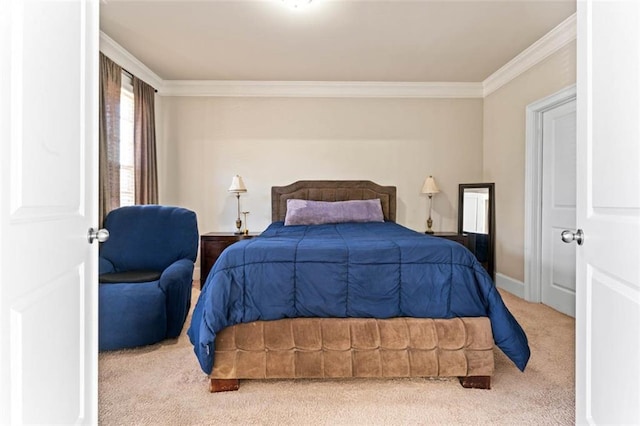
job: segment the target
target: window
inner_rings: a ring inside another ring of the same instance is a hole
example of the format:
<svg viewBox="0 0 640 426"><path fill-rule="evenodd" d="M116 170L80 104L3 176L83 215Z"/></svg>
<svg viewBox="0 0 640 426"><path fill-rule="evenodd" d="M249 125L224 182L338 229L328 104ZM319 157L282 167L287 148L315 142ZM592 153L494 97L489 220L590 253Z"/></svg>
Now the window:
<svg viewBox="0 0 640 426"><path fill-rule="evenodd" d="M155 88L132 75L101 53L100 58L100 132L99 157L100 161L99 176L100 185L99 200L99 216L101 224L110 211L121 206L128 206L136 204L157 204L158 200L155 137Z"/></svg>
<svg viewBox="0 0 640 426"><path fill-rule="evenodd" d="M129 74L122 72L122 80L120 102L120 202L120 206L129 206L135 204L135 181L134 158L134 100L132 79Z"/></svg>

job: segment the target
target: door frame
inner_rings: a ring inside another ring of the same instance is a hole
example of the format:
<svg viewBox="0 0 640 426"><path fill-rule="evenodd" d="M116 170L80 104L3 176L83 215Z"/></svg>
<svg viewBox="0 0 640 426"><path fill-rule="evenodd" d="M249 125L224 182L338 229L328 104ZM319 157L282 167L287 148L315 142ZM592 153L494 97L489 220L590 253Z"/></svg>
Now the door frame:
<svg viewBox="0 0 640 426"><path fill-rule="evenodd" d="M576 83L553 94L532 103L526 107L526 134L525 165L525 215L524 256L525 260L524 267L524 296L525 300L536 303L541 303L542 284L541 280L542 272L542 173L543 162L542 151L543 134L542 130L543 116L545 112L572 101L576 99Z"/></svg>

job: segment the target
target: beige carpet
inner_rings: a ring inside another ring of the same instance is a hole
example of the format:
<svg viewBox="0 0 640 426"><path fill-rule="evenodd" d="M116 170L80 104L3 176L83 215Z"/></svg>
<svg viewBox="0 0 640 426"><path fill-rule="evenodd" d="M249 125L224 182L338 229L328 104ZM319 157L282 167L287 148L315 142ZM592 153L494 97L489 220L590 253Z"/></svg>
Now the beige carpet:
<svg viewBox="0 0 640 426"><path fill-rule="evenodd" d="M226 424L304 425L319 424L400 424L477 425L481 424L538 425L574 424L574 320L543 305L528 303L508 293L502 292L505 302L526 331L533 354L526 372L522 373L496 348L496 368L491 390L463 389L456 379L382 379L241 381L239 391L214 394L209 393L207 378L200 369L186 334L187 326L179 338L143 348L103 353L99 357L99 422L104 425L193 425ZM199 291L194 291L194 303Z"/></svg>

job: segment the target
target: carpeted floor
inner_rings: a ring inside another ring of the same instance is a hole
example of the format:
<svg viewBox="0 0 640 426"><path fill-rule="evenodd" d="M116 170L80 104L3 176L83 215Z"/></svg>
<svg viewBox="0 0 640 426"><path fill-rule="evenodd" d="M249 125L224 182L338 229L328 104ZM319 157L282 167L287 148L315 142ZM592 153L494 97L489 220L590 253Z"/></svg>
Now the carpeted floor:
<svg viewBox="0 0 640 426"><path fill-rule="evenodd" d="M104 353L99 355L99 422L103 425L173 425L258 424L273 425L350 424L517 425L574 425L574 320L543 305L528 303L506 292L501 292L508 307L521 324L528 335L532 356L526 371L522 373L496 348L496 369L491 390L462 389L457 379L383 379L240 381L240 391L209 394L207 376L201 371L186 335L187 323L180 338L141 348ZM199 293L194 287L193 306Z"/></svg>

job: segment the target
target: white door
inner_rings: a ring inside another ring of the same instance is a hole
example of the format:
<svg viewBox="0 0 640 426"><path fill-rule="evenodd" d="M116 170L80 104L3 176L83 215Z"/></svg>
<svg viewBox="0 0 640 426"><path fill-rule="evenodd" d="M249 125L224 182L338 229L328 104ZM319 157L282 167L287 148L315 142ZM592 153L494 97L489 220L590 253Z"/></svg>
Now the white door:
<svg viewBox="0 0 640 426"><path fill-rule="evenodd" d="M576 246L563 243L557 236L565 229L575 229L576 219L576 101L574 100L544 112L542 119L543 124L542 151L543 164L542 171L542 185L541 240L542 250L541 259L542 263L541 274L541 302L575 318L575 276Z"/></svg>
<svg viewBox="0 0 640 426"><path fill-rule="evenodd" d="M576 390L576 421L581 424L640 424L640 119L640 1L630 0L617 2L587 0L578 2L577 125L577 227L584 230L584 244L577 247Z"/></svg>
<svg viewBox="0 0 640 426"><path fill-rule="evenodd" d="M97 225L97 126L98 2L89 0L4 0L0 4L0 384L0 424L68 424L97 423L97 244L90 245L87 240L88 227Z"/></svg>

